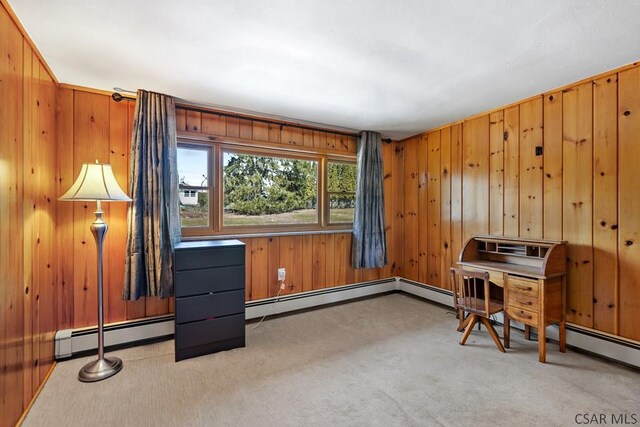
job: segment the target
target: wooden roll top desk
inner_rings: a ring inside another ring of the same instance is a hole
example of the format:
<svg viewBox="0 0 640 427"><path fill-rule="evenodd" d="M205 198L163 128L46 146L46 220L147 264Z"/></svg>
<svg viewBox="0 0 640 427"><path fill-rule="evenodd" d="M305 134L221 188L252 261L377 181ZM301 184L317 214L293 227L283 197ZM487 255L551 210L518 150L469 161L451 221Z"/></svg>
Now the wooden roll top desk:
<svg viewBox="0 0 640 427"><path fill-rule="evenodd" d="M504 310L508 318L520 322L529 327L536 327L538 332L539 361L546 362L546 326L557 323L559 327L559 346L561 353L566 351L565 309L566 293L566 254L567 242L563 241L537 240L485 235L476 235L467 241L459 257L458 265L467 269L489 272L490 281L504 289Z"/></svg>

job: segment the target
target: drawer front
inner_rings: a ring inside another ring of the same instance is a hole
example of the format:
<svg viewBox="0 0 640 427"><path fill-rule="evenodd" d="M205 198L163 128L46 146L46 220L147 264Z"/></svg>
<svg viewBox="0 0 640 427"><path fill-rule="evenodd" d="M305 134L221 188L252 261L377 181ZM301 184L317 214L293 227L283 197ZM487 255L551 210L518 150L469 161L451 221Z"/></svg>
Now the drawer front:
<svg viewBox="0 0 640 427"><path fill-rule="evenodd" d="M244 264L245 260L245 250L244 246L236 246L232 247L225 247L201 249L181 249L175 251L175 271L211 268Z"/></svg>
<svg viewBox="0 0 640 427"><path fill-rule="evenodd" d="M537 326L538 324L539 317L537 312L533 311L526 310L519 307L508 305L507 308L507 313L510 318L519 322L533 326Z"/></svg>
<svg viewBox="0 0 640 427"><path fill-rule="evenodd" d="M176 325L175 338L175 345L176 349L180 349L204 345L240 337L244 337L245 331L245 314L231 316L189 323L188 324Z"/></svg>
<svg viewBox="0 0 640 427"><path fill-rule="evenodd" d="M176 297L181 297L205 294L212 292L220 292L234 290L244 289L245 271L244 265L238 265L240 266L213 268L184 271L177 271L175 274L175 293Z"/></svg>
<svg viewBox="0 0 640 427"><path fill-rule="evenodd" d="M511 295L511 293L536 297L536 299L539 294L539 284L537 280L532 280L511 276L507 276L508 287L508 291Z"/></svg>
<svg viewBox="0 0 640 427"><path fill-rule="evenodd" d="M244 313L245 309L244 290L233 291L196 296L179 298L176 299L175 315L177 323L183 323L236 314Z"/></svg>
<svg viewBox="0 0 640 427"><path fill-rule="evenodd" d="M527 292L515 291L510 291L508 294L508 305L526 310L538 312L539 306L538 296Z"/></svg>

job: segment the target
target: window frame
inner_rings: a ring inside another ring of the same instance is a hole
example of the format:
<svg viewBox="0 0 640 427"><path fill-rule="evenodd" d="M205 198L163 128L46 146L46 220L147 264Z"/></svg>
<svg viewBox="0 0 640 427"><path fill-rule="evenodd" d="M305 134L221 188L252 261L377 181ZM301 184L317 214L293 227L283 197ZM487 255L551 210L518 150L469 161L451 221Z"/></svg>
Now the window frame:
<svg viewBox="0 0 640 427"><path fill-rule="evenodd" d="M182 148L203 151L207 153L208 186L185 186L184 188L190 191L195 190L206 190L208 194L208 226L181 227L181 232L183 236L198 236L210 234L215 230L214 220L215 204L215 175L211 174L216 170L212 170L215 166L214 157L213 153L214 149L210 144L206 144L190 142L184 142L178 141L177 147Z"/></svg>
<svg viewBox="0 0 640 427"><path fill-rule="evenodd" d="M201 141L178 135L177 142L178 147L193 148L201 149L205 148L210 150L208 167L212 177L209 181L209 194L214 196L209 198L209 227L181 227L182 236L188 238L200 237L258 235L266 235L307 232L309 233L335 231L347 232L352 230L353 222L329 223L329 214L327 180L328 162L339 162L356 164L356 153L340 153L330 152L326 150L300 146L295 148L277 146L269 143L261 144L256 141L250 144L246 142L238 142L226 139ZM238 226L223 226L223 164L225 152L253 155L316 161L318 177L317 182L318 200L317 204L318 222L311 224L289 224Z"/></svg>

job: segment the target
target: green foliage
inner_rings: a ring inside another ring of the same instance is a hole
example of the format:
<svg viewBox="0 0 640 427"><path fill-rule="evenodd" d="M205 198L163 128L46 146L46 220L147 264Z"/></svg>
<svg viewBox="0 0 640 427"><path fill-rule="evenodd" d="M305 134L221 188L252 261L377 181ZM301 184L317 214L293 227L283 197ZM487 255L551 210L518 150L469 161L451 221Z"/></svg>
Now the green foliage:
<svg viewBox="0 0 640 427"><path fill-rule="evenodd" d="M197 200L198 206L203 207L207 207L208 205L208 193L206 192L201 191L197 193Z"/></svg>
<svg viewBox="0 0 640 427"><path fill-rule="evenodd" d="M356 164L334 163L328 163L328 190L330 194L329 203L331 208L353 208L355 205L356 179Z"/></svg>
<svg viewBox="0 0 640 427"><path fill-rule="evenodd" d="M226 154L223 173L224 177L224 202L225 210L244 215L257 215L282 213L302 209L314 208L317 203L317 162L312 161L240 154Z"/></svg>

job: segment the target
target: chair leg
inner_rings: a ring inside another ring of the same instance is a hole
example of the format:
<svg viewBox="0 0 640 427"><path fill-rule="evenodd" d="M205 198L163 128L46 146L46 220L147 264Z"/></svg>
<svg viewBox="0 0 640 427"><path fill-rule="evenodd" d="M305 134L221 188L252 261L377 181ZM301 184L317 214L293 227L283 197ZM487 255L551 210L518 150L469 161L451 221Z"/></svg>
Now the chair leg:
<svg viewBox="0 0 640 427"><path fill-rule="evenodd" d="M504 324L503 328L504 342L504 348L508 349L510 346L510 320L505 311L504 316Z"/></svg>
<svg viewBox="0 0 640 427"><path fill-rule="evenodd" d="M488 319L484 317L479 317L482 323L486 326L487 330L491 336L499 350L500 351L504 353L506 351L505 350L494 328Z"/></svg>
<svg viewBox="0 0 640 427"><path fill-rule="evenodd" d="M464 345L470 334L478 318L477 314L472 314L468 316L468 322L463 335L460 340L460 345Z"/></svg>
<svg viewBox="0 0 640 427"><path fill-rule="evenodd" d="M458 332L462 332L466 327L468 324L469 320L471 316L464 317L464 313L461 309L459 312L459 323Z"/></svg>

